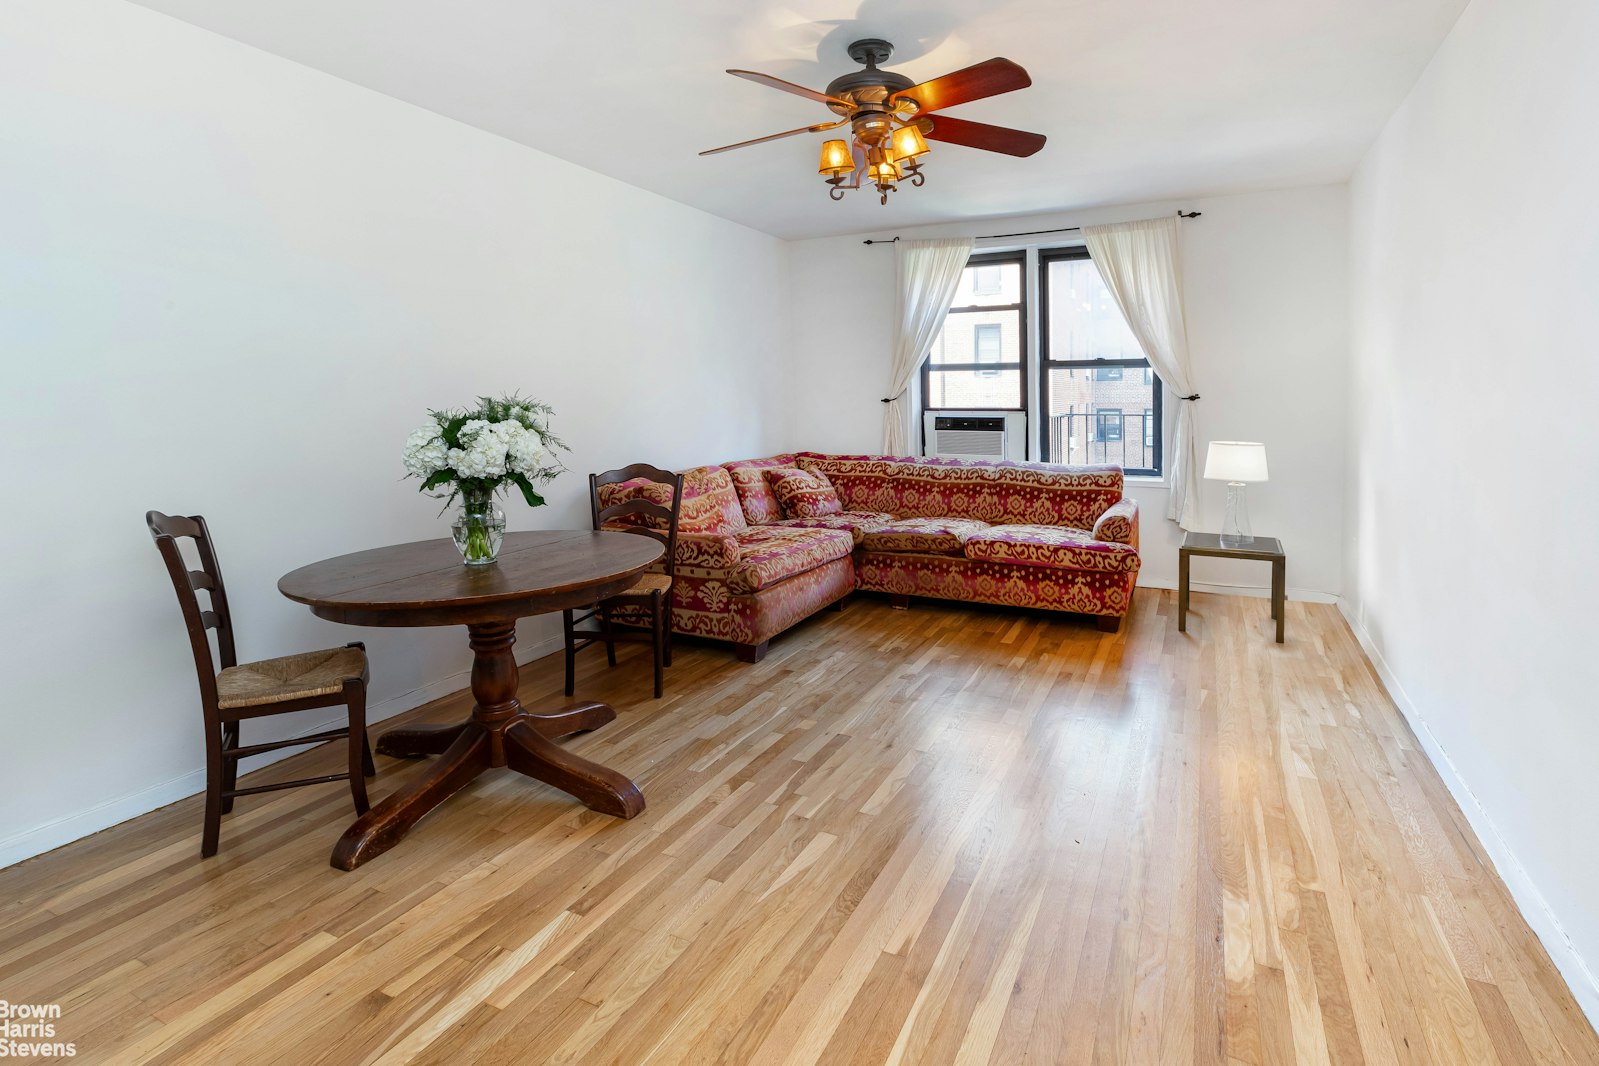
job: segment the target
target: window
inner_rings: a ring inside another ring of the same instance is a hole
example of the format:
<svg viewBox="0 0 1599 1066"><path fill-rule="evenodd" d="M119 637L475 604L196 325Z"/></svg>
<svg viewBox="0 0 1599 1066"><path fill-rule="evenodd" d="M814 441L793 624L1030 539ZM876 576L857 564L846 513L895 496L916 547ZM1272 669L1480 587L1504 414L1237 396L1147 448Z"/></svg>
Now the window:
<svg viewBox="0 0 1599 1066"><path fill-rule="evenodd" d="M1042 417L1036 418L1044 461L1077 464L1117 464L1133 475L1159 476L1161 469L1161 387L1085 247L1047 250L1040 253L1040 286L1043 332L1040 355Z"/></svg>
<svg viewBox="0 0 1599 1066"><path fill-rule="evenodd" d="M1023 366L1025 308L1023 289L1025 255L1015 254L974 256L964 271L953 304L923 366L923 400L926 410L1019 410L1024 407Z"/></svg>
<svg viewBox="0 0 1599 1066"><path fill-rule="evenodd" d="M993 323L980 323L973 328L974 348L974 363L1000 363L1002 338L1000 325ZM979 370L979 375L989 377L997 375L998 370Z"/></svg>

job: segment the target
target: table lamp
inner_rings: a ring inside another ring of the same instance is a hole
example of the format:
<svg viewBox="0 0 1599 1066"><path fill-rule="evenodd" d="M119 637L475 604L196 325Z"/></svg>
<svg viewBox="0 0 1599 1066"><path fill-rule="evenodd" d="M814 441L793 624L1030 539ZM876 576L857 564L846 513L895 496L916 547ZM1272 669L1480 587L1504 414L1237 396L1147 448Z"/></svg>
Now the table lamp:
<svg viewBox="0 0 1599 1066"><path fill-rule="evenodd" d="M1264 444L1259 442L1229 441L1213 441L1209 443L1204 475L1206 479L1227 481L1228 488L1223 526L1220 536L1222 547L1237 547L1253 539L1247 506L1246 487L1248 482L1265 482L1269 478Z"/></svg>

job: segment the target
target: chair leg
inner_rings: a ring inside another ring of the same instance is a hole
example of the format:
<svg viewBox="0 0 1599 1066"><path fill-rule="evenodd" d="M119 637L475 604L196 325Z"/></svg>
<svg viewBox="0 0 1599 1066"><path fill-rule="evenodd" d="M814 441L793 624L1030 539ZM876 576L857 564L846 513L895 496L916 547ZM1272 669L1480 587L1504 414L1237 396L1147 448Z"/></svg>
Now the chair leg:
<svg viewBox="0 0 1599 1066"><path fill-rule="evenodd" d="M223 741L224 728L219 722L208 722L206 742L206 796L201 853L203 858L214 856L218 852L224 775Z"/></svg>
<svg viewBox="0 0 1599 1066"><path fill-rule="evenodd" d="M347 680L344 684L344 693L348 713L349 735L347 739L349 780L354 803L358 816L368 812L369 804L365 784L364 763L370 761L365 736L366 691L364 683L357 680Z"/></svg>
<svg viewBox="0 0 1599 1066"><path fill-rule="evenodd" d="M365 777L372 778L376 776L376 770L369 741L369 736L363 720L361 733L362 770Z"/></svg>
<svg viewBox="0 0 1599 1066"><path fill-rule="evenodd" d="M659 699L663 697L664 685L665 627L663 614L664 596L657 592L652 598L651 606L652 612L652 639L654 678L654 698Z"/></svg>
<svg viewBox="0 0 1599 1066"><path fill-rule="evenodd" d="M574 632L574 610L569 609L562 611L564 642L565 678L565 695L572 698L575 693L575 676L576 638Z"/></svg>
<svg viewBox="0 0 1599 1066"><path fill-rule="evenodd" d="M610 612L608 608L600 608L600 618L602 637L605 643L608 665L614 668L617 664L615 645Z"/></svg>
<svg viewBox="0 0 1599 1066"><path fill-rule="evenodd" d="M672 645L674 598L673 591L668 591L665 596L663 633L664 645L664 662L667 667L672 666Z"/></svg>
<svg viewBox="0 0 1599 1066"><path fill-rule="evenodd" d="M236 787L238 770L238 760L224 758L221 789L224 793L233 791ZM224 752L239 746L240 730L240 723L235 721L223 724L223 736L222 747ZM222 796L220 810L222 814L228 814L232 812L234 804L233 796Z"/></svg>

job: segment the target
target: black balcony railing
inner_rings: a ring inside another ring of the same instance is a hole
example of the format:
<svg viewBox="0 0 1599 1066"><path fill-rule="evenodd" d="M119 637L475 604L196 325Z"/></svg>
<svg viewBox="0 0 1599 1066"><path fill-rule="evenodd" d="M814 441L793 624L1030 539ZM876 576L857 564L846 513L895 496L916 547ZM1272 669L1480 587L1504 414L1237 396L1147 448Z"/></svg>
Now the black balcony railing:
<svg viewBox="0 0 1599 1066"><path fill-rule="evenodd" d="M1079 465L1116 464L1129 470L1154 471L1156 467L1152 415L1121 411L1100 411L1049 415L1047 462Z"/></svg>

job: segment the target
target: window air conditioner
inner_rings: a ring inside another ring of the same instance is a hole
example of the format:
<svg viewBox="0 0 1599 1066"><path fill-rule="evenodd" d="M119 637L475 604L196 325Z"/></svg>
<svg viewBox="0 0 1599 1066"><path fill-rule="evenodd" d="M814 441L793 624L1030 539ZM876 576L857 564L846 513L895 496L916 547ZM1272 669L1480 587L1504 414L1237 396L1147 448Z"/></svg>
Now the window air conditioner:
<svg viewBox="0 0 1599 1066"><path fill-rule="evenodd" d="M1025 461L1027 456L1026 441L1027 415L1023 412L944 412L930 411L924 413L924 455L928 457Z"/></svg>

